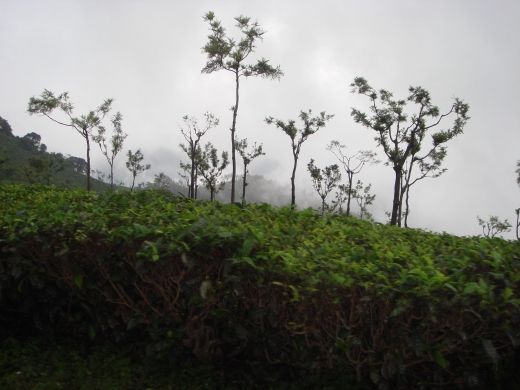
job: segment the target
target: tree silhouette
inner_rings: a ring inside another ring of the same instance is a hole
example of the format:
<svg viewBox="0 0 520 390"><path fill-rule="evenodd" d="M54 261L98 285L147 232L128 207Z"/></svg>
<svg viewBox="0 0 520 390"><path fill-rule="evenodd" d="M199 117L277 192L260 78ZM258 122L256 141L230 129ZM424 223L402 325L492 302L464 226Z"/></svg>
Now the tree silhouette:
<svg viewBox="0 0 520 390"><path fill-rule="evenodd" d="M110 110L113 99L107 99L95 110L91 111L86 115L82 115L78 117L73 116L74 105L69 100L68 92L55 96L52 92L45 89L39 98L31 97L29 101L28 110L29 115L40 114L47 117L58 124L71 127L77 131L85 140L87 148L87 190L90 190L91 186L90 141L90 137L94 128L100 126L102 120ZM68 118L70 122L66 123L57 120L50 116L50 115L56 108L64 112Z"/></svg>
<svg viewBox="0 0 520 390"><path fill-rule="evenodd" d="M111 191L113 191L114 182L114 178L113 171L114 160L116 156L122 149L124 141L128 135L122 131L122 116L120 112L117 112L115 116L111 120L114 129L112 137L110 141L110 145L111 147L110 151L111 155L109 156L108 148L106 144L105 132L107 132L103 126L98 126L98 134L92 137L92 138L99 146L102 153L106 158L110 166L110 179Z"/></svg>
<svg viewBox="0 0 520 390"><path fill-rule="evenodd" d="M511 225L508 220L500 221L497 216L490 216L489 220L487 221L482 220L478 215L477 218L480 226L482 227L483 235L486 237L494 238L498 234L510 231Z"/></svg>
<svg viewBox="0 0 520 390"><path fill-rule="evenodd" d="M359 151L355 154L349 157L344 154L343 150L347 146L340 144L338 140L333 140L327 145L327 150L333 153L342 164L346 173L347 173L348 182L345 193L346 197L347 207L345 214L347 217L350 216L350 209L351 199L354 193L353 180L354 175L360 173L365 164L377 164L381 161L375 159L376 153L369 151Z"/></svg>
<svg viewBox="0 0 520 390"><path fill-rule="evenodd" d="M320 128L325 127L327 121L333 118L335 115L326 115L325 112L321 112L318 116L311 118L312 112L309 108L309 112L301 111L299 117L302 122L303 120L303 128L301 129L296 128L294 120L290 120L286 123L278 119L271 117L264 118L267 124L274 124L290 137L294 163L291 178L291 206L295 207L295 177L299 155L300 153L302 144L307 140L309 136L317 132ZM297 140L296 138L299 133L300 136Z"/></svg>
<svg viewBox="0 0 520 390"><path fill-rule="evenodd" d="M200 149L199 144L201 137L206 134L207 131L212 128L218 126L220 120L207 111L204 115L206 119L206 124L203 128L199 128L197 119L194 117L184 116L183 119L186 128L179 126L182 133L188 144L187 145L181 144L179 145L183 151L187 154L191 162L189 165L190 171L190 178L188 186L188 198L196 199L196 191L197 175L198 171L197 167L198 155L197 151Z"/></svg>
<svg viewBox="0 0 520 390"><path fill-rule="evenodd" d="M127 153L128 160L126 164L127 169L132 173L133 179L131 189L132 192L135 184L135 179L137 175L151 168L151 164L140 165L144 158L144 156L139 148L134 155L130 149Z"/></svg>
<svg viewBox="0 0 520 390"><path fill-rule="evenodd" d="M235 105L230 108L233 112L231 131L231 150L232 166L231 189L231 203L235 202L236 161L235 154L235 135L239 102L239 82L241 76L250 77L254 77L258 76L274 80L279 78L284 75L279 66L273 68L264 57L253 65L244 63L248 56L255 51L255 44L257 40L262 40L263 36L266 32L259 27L258 22L250 23L250 18L243 16L235 17L237 25L244 37L237 43L234 39L227 37L225 28L223 28L220 21L216 18L214 13L210 11L202 18L209 23L211 33L208 37L208 42L202 49L203 53L207 54L207 62L201 73L209 74L222 69L233 73L235 80Z"/></svg>
<svg viewBox="0 0 520 390"><path fill-rule="evenodd" d="M246 187L248 184L246 181L248 171L247 168L250 163L257 157L265 154L263 151L263 146L261 143L258 147L255 141L252 149L249 153L245 151L248 147L247 138L242 140L235 139L235 148L239 153L243 159L244 169L243 180L242 199L246 200L245 199Z"/></svg>
<svg viewBox="0 0 520 390"><path fill-rule="evenodd" d="M382 147L395 173L393 203L390 225L401 225L401 216L400 211L402 199L402 183L406 162L413 154L418 155L427 131L440 123L442 119L455 113L455 120L452 128L448 130L441 130L431 135L433 147L421 157L425 159L435 152L439 153L441 145L462 133L466 122L470 118L466 115L470 106L457 98L449 111L441 115L438 107L432 105L429 92L421 87L410 87L407 100L393 100L393 94L383 89L378 93L370 86L364 78L360 77L354 79L352 92L365 95L371 100L371 107L372 115L369 119L366 113L353 108L351 114L356 122L377 132L376 141ZM404 111L407 101L416 104L418 108L418 112L410 117ZM433 119L432 124L426 124L429 118ZM379 99L381 107L377 104Z"/></svg>
<svg viewBox="0 0 520 390"><path fill-rule="evenodd" d="M326 205L325 200L329 193L335 188L337 184L341 179L341 174L339 170L339 166L335 164L328 166L323 169L318 168L314 165L314 161L315 160L311 159L307 166L313 182L313 188L317 191L319 195L322 200L321 213L323 216L325 209Z"/></svg>
<svg viewBox="0 0 520 390"><path fill-rule="evenodd" d="M199 163L200 173L205 186L210 192L210 200L213 201L217 193L224 188L225 181L221 180L223 171L229 165L228 153L224 151L221 155L222 161L219 160L217 153L217 149L209 142L205 146L205 148L201 155L201 159Z"/></svg>

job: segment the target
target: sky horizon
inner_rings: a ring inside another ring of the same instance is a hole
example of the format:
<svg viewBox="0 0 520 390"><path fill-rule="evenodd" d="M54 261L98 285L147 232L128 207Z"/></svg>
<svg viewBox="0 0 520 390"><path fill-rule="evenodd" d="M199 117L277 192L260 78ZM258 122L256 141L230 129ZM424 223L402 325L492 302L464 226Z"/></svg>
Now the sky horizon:
<svg viewBox="0 0 520 390"><path fill-rule="evenodd" d="M476 0L424 2L410 1L286 1L240 2L236 0L188 2L153 0L146 2L134 0L87 1L43 0L37 2L0 0L3 22L0 26L0 50L1 76L0 115L9 122L16 136L36 131L49 150L86 158L84 140L72 130L25 111L30 97L38 97L45 88L57 94L68 91L78 116L98 107L106 98L114 98L112 115L119 111L123 114L122 130L129 135L115 161L115 178L128 184L132 178L125 166L126 151L140 148L153 169L138 177L138 181L151 181L161 172L178 181L179 162L188 160L178 145L185 140L179 130L184 115L195 116L202 125L204 112L213 112L220 120L220 125L202 138L203 145L210 140L218 149L230 151L231 108L234 104L234 82L231 72L201 73L207 58L201 51L210 33L202 16L212 9L231 37L241 38L233 17L247 15L267 31L248 63L264 57L274 66L280 65L284 75L278 82L259 78L241 78L237 136L263 145L266 155L254 160L248 170L286 186L289 204L292 157L289 137L263 120L271 116L285 121L297 118L301 110L323 111L336 116L303 144L296 177L297 205L320 204L306 167L312 157L320 168L337 162L325 146L334 139L348 146L347 155L370 149L385 163L384 153L374 140L375 132L356 124L350 115L352 107L368 112L370 103L367 97L352 94L350 85L356 77L365 77L373 88L390 90L396 99L406 99L409 86L421 86L430 92L433 103L443 112L449 111L456 96L470 105L468 121L463 133L447 143L448 153L443 166L449 170L439 178L422 180L411 188L410 227L467 236L482 234L476 215L487 220L492 214L515 225L520 190L516 182L516 161L520 159L519 147L520 65L520 2L505 0L491 2ZM385 211L390 211L393 191L393 169L383 164L365 167L355 179L371 185L376 198L369 210L377 221L386 222ZM91 148L92 168L107 172L110 166L95 144ZM436 130L451 128L454 119L447 117ZM502 237L515 239L514 228ZM237 174L241 173L242 163L238 157ZM109 119L104 121L110 136Z"/></svg>

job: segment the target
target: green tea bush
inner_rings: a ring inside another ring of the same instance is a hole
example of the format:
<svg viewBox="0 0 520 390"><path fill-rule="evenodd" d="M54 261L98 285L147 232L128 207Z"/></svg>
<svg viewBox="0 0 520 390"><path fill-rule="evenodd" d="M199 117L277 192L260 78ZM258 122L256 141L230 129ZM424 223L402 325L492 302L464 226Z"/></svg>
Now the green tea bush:
<svg viewBox="0 0 520 390"><path fill-rule="evenodd" d="M359 385L399 388L478 388L486 383L504 383L515 380L514 358L520 333L520 246L518 242L474 237L462 237L387 226L335 215L321 217L310 210L296 211L289 207L275 208L266 204L232 205L183 199L158 191L95 193L43 187L1 186L0 191L0 321L34 325L47 332L65 331L94 338L98 335L144 343L143 352L150 365L160 359L174 364L189 352L204 360L239 363L264 381L290 380L306 374L306 378L323 377L334 370L358 381Z"/></svg>

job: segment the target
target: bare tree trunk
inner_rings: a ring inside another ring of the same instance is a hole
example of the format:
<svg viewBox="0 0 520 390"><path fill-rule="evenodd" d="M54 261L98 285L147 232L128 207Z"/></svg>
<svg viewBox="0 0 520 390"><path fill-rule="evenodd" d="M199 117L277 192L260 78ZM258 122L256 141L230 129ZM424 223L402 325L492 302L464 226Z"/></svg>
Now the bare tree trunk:
<svg viewBox="0 0 520 390"><path fill-rule="evenodd" d="M409 212L409 198L410 180L413 167L413 160L412 161L408 170L406 180L406 184L404 190L406 194L405 203L405 209L404 226L408 229L407 220ZM401 196L401 204L402 202L402 194ZM413 159L413 155L412 158Z"/></svg>
<svg viewBox="0 0 520 390"><path fill-rule="evenodd" d="M401 177L402 167L398 165L394 166L395 176L393 204L391 217L390 226L397 226L399 207L400 203L399 201L400 197Z"/></svg>
<svg viewBox="0 0 520 390"><path fill-rule="evenodd" d="M198 177L198 166L196 166L194 171L193 182L192 180L191 188L192 186L191 194L191 198L193 199L197 199L198 193L198 183L197 185ZM192 162L192 166L195 166L193 163Z"/></svg>
<svg viewBox="0 0 520 390"><path fill-rule="evenodd" d="M90 148L89 135L87 130L83 128L83 133L85 137L87 145L87 191L90 191L91 187L91 172L90 153Z"/></svg>
<svg viewBox="0 0 520 390"><path fill-rule="evenodd" d="M247 168L247 164L244 163L244 169L243 182L243 186L242 197L244 201L245 199L246 188L247 182L246 184Z"/></svg>
<svg viewBox="0 0 520 390"><path fill-rule="evenodd" d="M403 198L405 193L406 187L406 183L403 187L403 182L402 173L401 171L401 176L399 180L400 191L399 198L399 205L397 221L397 226L401 227L401 221L403 213L402 210L403 202ZM407 182L405 179L405 183Z"/></svg>
<svg viewBox="0 0 520 390"><path fill-rule="evenodd" d="M192 145L191 150L191 168L190 179L189 198L193 199L195 191L194 192L195 180L195 151Z"/></svg>
<svg viewBox="0 0 520 390"><path fill-rule="evenodd" d="M517 218L516 223L516 236L517 240L520 240L519 235L519 228L520 226L519 221L520 213L520 209L516 209Z"/></svg>
<svg viewBox="0 0 520 390"><path fill-rule="evenodd" d="M347 202L346 217L349 217L350 215L350 207L352 192L353 191L352 188L353 176L352 172L347 172L349 180L349 184L347 196Z"/></svg>
<svg viewBox="0 0 520 390"><path fill-rule="evenodd" d="M409 187L410 189L409 185L406 189L406 206L405 210L404 225L408 229L407 220L409 213Z"/></svg>
<svg viewBox="0 0 520 390"><path fill-rule="evenodd" d="M234 141L235 137L236 123L237 114L239 101L239 75L237 69L236 74L236 101L233 112L233 119L231 131L232 156L232 172L231 195L231 204L235 203L235 192L236 170L235 145Z"/></svg>
<svg viewBox="0 0 520 390"><path fill-rule="evenodd" d="M133 180L131 190L132 193L135 183L135 179L136 175L133 175Z"/></svg>
<svg viewBox="0 0 520 390"><path fill-rule="evenodd" d="M111 192L113 192L113 185L114 181L113 174L113 159L111 165L110 163L111 169L111 174L110 172L111 178Z"/></svg>
<svg viewBox="0 0 520 390"><path fill-rule="evenodd" d="M294 207L295 205L295 173L296 171L298 158L295 155L294 157L294 165L291 178L291 206Z"/></svg>

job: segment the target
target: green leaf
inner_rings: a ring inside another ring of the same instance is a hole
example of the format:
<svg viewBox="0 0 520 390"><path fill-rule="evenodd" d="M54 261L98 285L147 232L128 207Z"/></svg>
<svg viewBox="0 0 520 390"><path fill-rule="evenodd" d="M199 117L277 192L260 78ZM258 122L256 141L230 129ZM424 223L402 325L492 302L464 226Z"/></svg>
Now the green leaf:
<svg viewBox="0 0 520 390"><path fill-rule="evenodd" d="M510 300L509 299L513 294L513 290L510 288L505 288L502 296L504 301Z"/></svg>
<svg viewBox="0 0 520 390"><path fill-rule="evenodd" d="M243 257L243 260L252 267L256 269L260 269L259 268L254 262L254 260L248 257Z"/></svg>
<svg viewBox="0 0 520 390"><path fill-rule="evenodd" d="M463 293L465 294L469 294L473 293L479 289L479 285L476 283L470 283L469 285L464 288Z"/></svg>
<svg viewBox="0 0 520 390"><path fill-rule="evenodd" d="M447 362L439 351L435 350L432 354L437 364L442 367L445 368L447 367Z"/></svg>
<svg viewBox="0 0 520 390"><path fill-rule="evenodd" d="M132 316L128 323L127 330L130 330L136 326L140 323L140 316L137 314L136 314Z"/></svg>
<svg viewBox="0 0 520 390"><path fill-rule="evenodd" d="M373 367L370 370L370 378L374 384L378 384L380 380L380 376L377 370Z"/></svg>
<svg viewBox="0 0 520 390"><path fill-rule="evenodd" d="M420 335L419 335L417 331L413 331L411 335L410 336L412 345L411 346L412 349L416 356L418 357L422 355L423 351L424 344L422 339Z"/></svg>
<svg viewBox="0 0 520 390"><path fill-rule="evenodd" d="M83 277L81 272L79 268L75 265L73 265L72 268L73 275L73 279L78 288L82 289L81 288L83 284Z"/></svg>
<svg viewBox="0 0 520 390"><path fill-rule="evenodd" d="M252 249L254 245L254 239L250 238L247 238L244 242L242 248L241 255L245 257L246 256L248 256Z"/></svg>
<svg viewBox="0 0 520 390"><path fill-rule="evenodd" d="M445 283L444 285L452 290L456 293L458 293L458 291L454 286L449 283Z"/></svg>
<svg viewBox="0 0 520 390"><path fill-rule="evenodd" d="M239 324L235 324L234 329L235 334L239 339L244 340L247 338L247 334L246 330L243 326Z"/></svg>
<svg viewBox="0 0 520 390"><path fill-rule="evenodd" d="M182 253L181 256L182 261L185 266L190 270L195 266L195 261L190 258L186 253Z"/></svg>
<svg viewBox="0 0 520 390"><path fill-rule="evenodd" d="M93 340L94 340L96 334L95 330L92 325L89 325L87 332L90 339Z"/></svg>
<svg viewBox="0 0 520 390"><path fill-rule="evenodd" d="M60 257L68 253L69 252L69 248L67 247L65 247L60 250L56 251L54 254L55 257Z"/></svg>
<svg viewBox="0 0 520 390"><path fill-rule="evenodd" d="M497 361L500 357L493 345L491 340L486 339L482 338L482 344L484 348L487 353L493 360L493 361Z"/></svg>
<svg viewBox="0 0 520 390"><path fill-rule="evenodd" d="M495 380L499 381L500 380L504 377L504 367L500 360L498 360L493 363L492 370Z"/></svg>
<svg viewBox="0 0 520 390"><path fill-rule="evenodd" d="M291 302L299 301L299 292L297 288L291 285L289 285L289 286L293 292L293 299L292 297Z"/></svg>

